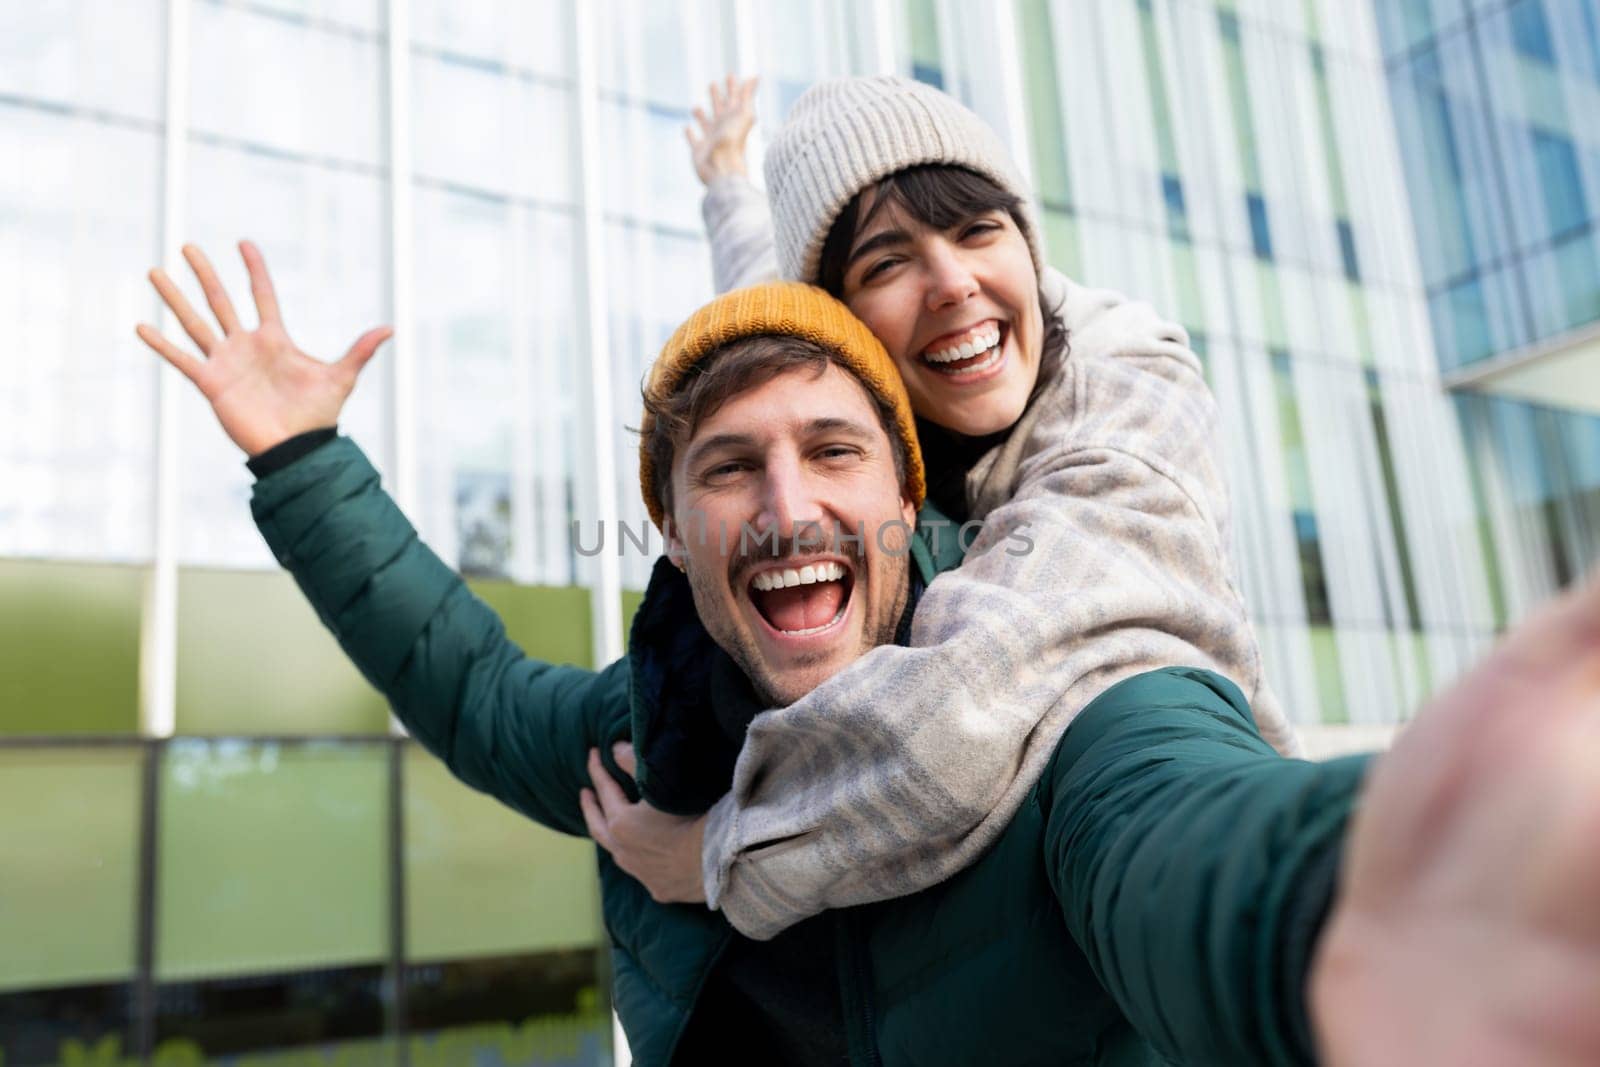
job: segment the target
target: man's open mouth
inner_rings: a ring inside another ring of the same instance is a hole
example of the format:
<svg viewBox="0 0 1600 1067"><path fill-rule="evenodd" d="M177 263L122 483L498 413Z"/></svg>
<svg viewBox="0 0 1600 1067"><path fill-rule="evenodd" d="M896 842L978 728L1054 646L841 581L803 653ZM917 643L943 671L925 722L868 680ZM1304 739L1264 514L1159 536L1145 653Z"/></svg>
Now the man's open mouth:
<svg viewBox="0 0 1600 1067"><path fill-rule="evenodd" d="M942 374L957 378L980 374L995 367L1004 357L1004 344L1007 328L1004 324L993 320L980 324L962 334L938 342L922 353L921 358L928 367Z"/></svg>
<svg viewBox="0 0 1600 1067"><path fill-rule="evenodd" d="M837 623L847 611L854 583L853 571L846 564L833 560L816 560L800 566L765 568L750 578L746 591L753 605L770 627L786 636L801 637L818 633Z"/></svg>

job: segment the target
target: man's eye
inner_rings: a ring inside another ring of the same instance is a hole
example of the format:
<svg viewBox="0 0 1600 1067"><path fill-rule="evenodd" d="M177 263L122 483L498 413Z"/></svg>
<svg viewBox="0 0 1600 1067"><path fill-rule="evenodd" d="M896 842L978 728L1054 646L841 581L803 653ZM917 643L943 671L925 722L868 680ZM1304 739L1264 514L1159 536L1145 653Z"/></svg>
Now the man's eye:
<svg viewBox="0 0 1600 1067"><path fill-rule="evenodd" d="M703 478L711 479L735 474L745 469L745 464L739 461L730 461L706 469L702 474Z"/></svg>
<svg viewBox="0 0 1600 1067"><path fill-rule="evenodd" d="M819 451L819 457L826 459L846 459L851 458L858 454L858 450L850 446L842 445L838 446L829 446Z"/></svg>

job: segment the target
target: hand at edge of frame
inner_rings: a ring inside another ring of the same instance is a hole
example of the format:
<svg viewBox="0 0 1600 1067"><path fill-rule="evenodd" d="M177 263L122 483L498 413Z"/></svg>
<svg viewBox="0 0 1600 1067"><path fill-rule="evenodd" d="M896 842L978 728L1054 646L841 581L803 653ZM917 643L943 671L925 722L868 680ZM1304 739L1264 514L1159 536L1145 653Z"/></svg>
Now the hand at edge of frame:
<svg viewBox="0 0 1600 1067"><path fill-rule="evenodd" d="M1462 1067L1582 1067L1600 1064L1600 579L1600 573L1512 631L1489 657L1426 708L1373 767L1349 829L1340 886L1307 975L1307 1002L1323 1060L1329 1066L1446 1063Z"/></svg>

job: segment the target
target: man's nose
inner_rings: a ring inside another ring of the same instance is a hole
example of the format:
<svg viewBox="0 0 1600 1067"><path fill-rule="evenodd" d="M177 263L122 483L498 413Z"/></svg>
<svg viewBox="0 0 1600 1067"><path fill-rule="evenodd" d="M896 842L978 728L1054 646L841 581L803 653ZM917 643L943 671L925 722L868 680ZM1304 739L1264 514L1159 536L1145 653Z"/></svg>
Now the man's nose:
<svg viewBox="0 0 1600 1067"><path fill-rule="evenodd" d="M931 242L925 259L927 274L927 305L930 310L938 310L961 303L978 292L979 286L966 256L961 249L949 241L938 239Z"/></svg>
<svg viewBox="0 0 1600 1067"><path fill-rule="evenodd" d="M797 456L783 456L767 463L758 527L764 533L774 530L787 544L800 530L820 521L821 510L816 489Z"/></svg>

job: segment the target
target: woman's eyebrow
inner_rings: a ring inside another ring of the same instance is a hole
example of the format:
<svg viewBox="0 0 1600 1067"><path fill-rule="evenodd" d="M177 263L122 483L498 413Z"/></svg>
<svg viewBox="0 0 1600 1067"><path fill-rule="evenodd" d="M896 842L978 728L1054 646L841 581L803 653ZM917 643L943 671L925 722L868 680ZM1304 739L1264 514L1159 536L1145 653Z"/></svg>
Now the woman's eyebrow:
<svg viewBox="0 0 1600 1067"><path fill-rule="evenodd" d="M852 249L845 263L846 270L859 258L873 251L886 247L909 243L912 237L903 229L887 229L876 233Z"/></svg>

